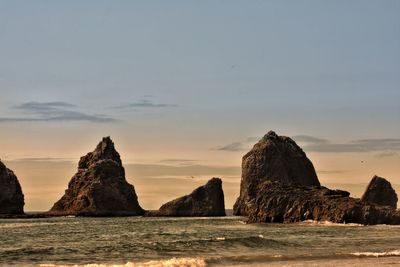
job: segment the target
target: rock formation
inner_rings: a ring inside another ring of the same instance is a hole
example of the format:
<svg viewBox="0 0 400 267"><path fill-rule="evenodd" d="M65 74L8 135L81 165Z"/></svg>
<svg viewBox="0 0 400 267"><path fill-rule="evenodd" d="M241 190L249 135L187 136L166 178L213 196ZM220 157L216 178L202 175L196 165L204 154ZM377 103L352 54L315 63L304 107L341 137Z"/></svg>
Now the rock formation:
<svg viewBox="0 0 400 267"><path fill-rule="evenodd" d="M333 190L323 187L313 186L309 187L305 186L285 184L279 182L267 181L258 186L257 193L254 202L254 209L251 209L248 220L249 223L264 222L276 222L280 223L297 222L306 220L327 221L338 223L379 224L400 224L400 213L387 206L372 205L366 204L359 199L349 197L349 192L338 190Z"/></svg>
<svg viewBox="0 0 400 267"><path fill-rule="evenodd" d="M63 197L58 201L54 205L48 213L52 215L67 215L90 216L120 216L141 215L145 212L140 206L133 186L128 183L125 178L125 172L119 154L115 149L114 144L110 137L106 137L97 145L96 149L80 159L77 173L73 176Z"/></svg>
<svg viewBox="0 0 400 267"><path fill-rule="evenodd" d="M234 206L234 215L248 215L248 223L265 222L296 222L305 220L328 221L339 223L380 224L400 224L400 211L396 211L397 196L389 182L382 178L374 177L367 189L362 199L351 198L348 192L340 190L331 190L320 185L313 166L302 150L291 138L278 136L272 131L266 135L254 146L252 150L243 157L240 195Z"/></svg>
<svg viewBox="0 0 400 267"><path fill-rule="evenodd" d="M397 209L397 204L398 198L396 193L389 182L385 179L377 176L374 176L370 182L364 194L361 199L364 202L371 204L386 206L392 207L393 209Z"/></svg>
<svg viewBox="0 0 400 267"><path fill-rule="evenodd" d="M13 172L9 169L0 161L0 214L23 214L24 200L24 196L22 192L21 187L17 178Z"/></svg>
<svg viewBox="0 0 400 267"><path fill-rule="evenodd" d="M167 203L161 206L159 210L148 215L155 216L225 216L224 194L222 188L222 183L221 179L217 178L212 178L203 186L196 188L191 194L178 198Z"/></svg>
<svg viewBox="0 0 400 267"><path fill-rule="evenodd" d="M276 181L288 184L294 184L308 186L319 186L320 184L313 165L301 148L289 137L279 136L274 132L270 131L243 157L242 164L242 175L240 189L240 195L234 206L234 215L247 215L257 193L257 186L266 181Z"/></svg>

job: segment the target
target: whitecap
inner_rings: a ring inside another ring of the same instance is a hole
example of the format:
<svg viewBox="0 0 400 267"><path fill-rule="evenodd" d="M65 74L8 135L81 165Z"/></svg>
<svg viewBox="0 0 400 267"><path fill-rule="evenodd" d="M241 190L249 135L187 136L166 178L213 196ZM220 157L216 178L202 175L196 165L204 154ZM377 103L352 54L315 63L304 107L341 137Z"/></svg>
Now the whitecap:
<svg viewBox="0 0 400 267"><path fill-rule="evenodd" d="M354 223L336 223L329 221L321 221L311 220L307 220L299 223L299 224L312 225L329 226L333 226L350 227L363 227L366 225Z"/></svg>
<svg viewBox="0 0 400 267"><path fill-rule="evenodd" d="M353 255L361 257L379 257L396 256L400 256L400 250L392 250L394 251L380 252L360 252L350 253Z"/></svg>
<svg viewBox="0 0 400 267"><path fill-rule="evenodd" d="M201 258L173 258L165 260L155 260L144 262L128 262L124 264L108 264L104 263L96 264L70 265L48 264L40 264L39 267L203 267L207 266L205 260Z"/></svg>

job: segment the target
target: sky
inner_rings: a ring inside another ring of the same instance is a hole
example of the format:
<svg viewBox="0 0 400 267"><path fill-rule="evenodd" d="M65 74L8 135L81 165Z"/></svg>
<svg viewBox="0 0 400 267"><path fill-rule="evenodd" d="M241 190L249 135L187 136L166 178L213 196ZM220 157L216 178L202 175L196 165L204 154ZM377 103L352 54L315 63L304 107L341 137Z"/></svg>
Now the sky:
<svg viewBox="0 0 400 267"><path fill-rule="evenodd" d="M231 207L239 191L241 157L269 130L294 138L313 162L322 185L340 186L358 197L374 173L387 178L394 184L400 184L400 15L400 1L393 0L301 1L217 1L43 1L0 1L0 158L17 174L25 194L25 210L47 210L60 198L76 169L79 157L94 149L103 136L112 136L126 169L128 181L134 185L143 208L155 209L168 200L188 193L215 175L223 179L227 209Z"/></svg>

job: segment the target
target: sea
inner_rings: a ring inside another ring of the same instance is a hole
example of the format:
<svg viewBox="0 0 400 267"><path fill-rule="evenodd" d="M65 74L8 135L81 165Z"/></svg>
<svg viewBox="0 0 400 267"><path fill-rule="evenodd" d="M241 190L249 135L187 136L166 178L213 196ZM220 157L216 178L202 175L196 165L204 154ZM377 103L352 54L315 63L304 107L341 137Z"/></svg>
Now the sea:
<svg viewBox="0 0 400 267"><path fill-rule="evenodd" d="M229 216L225 217L201 218L116 217L112 218L64 217L33 219L0 219L0 266L39 266L43 267L68 266L84 266L88 267L109 266L202 266L375 266L400 266L400 226L379 225L375 226L365 226L354 224L338 224L310 221L291 224L246 224L244 217Z"/></svg>

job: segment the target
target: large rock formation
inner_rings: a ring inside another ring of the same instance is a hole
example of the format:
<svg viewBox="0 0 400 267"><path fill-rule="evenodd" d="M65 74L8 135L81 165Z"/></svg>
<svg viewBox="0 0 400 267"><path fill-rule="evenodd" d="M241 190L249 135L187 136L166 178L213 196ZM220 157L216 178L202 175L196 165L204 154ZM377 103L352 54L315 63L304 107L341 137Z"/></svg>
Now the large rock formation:
<svg viewBox="0 0 400 267"><path fill-rule="evenodd" d="M144 210L140 206L133 186L128 183L125 178L125 172L119 154L115 149L114 144L110 137L106 137L97 145L96 149L80 159L77 173L73 176L63 197L58 201L54 205L48 213L52 215L68 215L91 216L119 216L140 215L144 214Z"/></svg>
<svg viewBox="0 0 400 267"><path fill-rule="evenodd" d="M393 209L397 209L397 204L398 198L396 193L389 182L385 179L377 176L374 176L370 182L364 194L361 199L362 201L367 203L379 205L392 207Z"/></svg>
<svg viewBox="0 0 400 267"><path fill-rule="evenodd" d="M258 188L253 207L250 211L248 221L249 223L264 222L276 222L280 223L297 222L306 220L327 221L339 223L378 224L400 224L400 212L396 212L393 208L386 206L372 205L364 203L360 199L350 198L348 192L339 190L331 190L324 187L314 186L310 187L290 184L285 184L280 182L266 181L258 186Z"/></svg>
<svg viewBox="0 0 400 267"><path fill-rule="evenodd" d="M0 161L0 214L23 214L24 200L24 196L22 192L21 187L17 178L13 172L9 169Z"/></svg>
<svg viewBox="0 0 400 267"><path fill-rule="evenodd" d="M217 178L212 178L203 186L196 188L191 194L178 198L167 203L161 206L159 210L148 215L152 216L225 216L224 194L222 188L222 183L221 179Z"/></svg>
<svg viewBox="0 0 400 267"><path fill-rule="evenodd" d="M244 156L242 162L242 175L240 189L240 195L234 206L234 215L247 215L252 208L257 191L257 187L265 181L276 181L288 184L311 186L319 186L320 184L313 165L301 148L289 137L279 136L274 132L270 131L256 144L254 145L253 149Z"/></svg>
<svg viewBox="0 0 400 267"><path fill-rule="evenodd" d="M400 211L396 211L397 196L388 181L378 177L374 177L367 189L362 200L350 197L348 192L340 190L331 190L320 185L313 166L304 153L291 138L278 136L273 132L269 132L254 146L252 150L243 157L242 169L242 176L240 196L234 206L234 215L248 215L248 223L263 222L296 222L305 220L328 221L339 223L380 224L400 224Z"/></svg>

